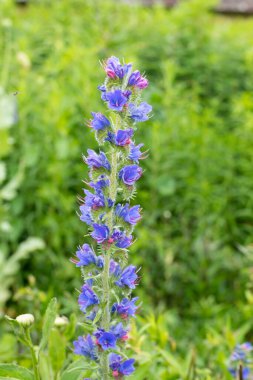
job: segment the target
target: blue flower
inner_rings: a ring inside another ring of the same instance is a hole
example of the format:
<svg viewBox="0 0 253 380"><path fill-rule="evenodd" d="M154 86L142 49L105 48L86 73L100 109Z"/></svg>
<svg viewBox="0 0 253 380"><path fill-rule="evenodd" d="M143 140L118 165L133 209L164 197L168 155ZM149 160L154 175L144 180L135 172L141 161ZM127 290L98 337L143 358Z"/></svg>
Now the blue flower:
<svg viewBox="0 0 253 380"><path fill-rule="evenodd" d="M142 173L142 168L137 165L129 165L122 168L119 173L119 177L125 184L129 186L133 186L136 181L141 177Z"/></svg>
<svg viewBox="0 0 253 380"><path fill-rule="evenodd" d="M88 284L84 284L86 285L83 285L81 292L78 299L78 302L80 306L80 310L86 313L86 309L90 306L94 305L99 304L99 300L97 296Z"/></svg>
<svg viewBox="0 0 253 380"><path fill-rule="evenodd" d="M109 228L105 225L100 225L96 223L94 223L93 226L94 231L91 234L92 237L100 244L107 240L109 236Z"/></svg>
<svg viewBox="0 0 253 380"><path fill-rule="evenodd" d="M79 207L80 211L81 211L80 220L84 222L88 225L92 225L93 221L91 213L91 208L87 206L84 204Z"/></svg>
<svg viewBox="0 0 253 380"><path fill-rule="evenodd" d="M106 178L106 176L102 174L102 175L99 176L97 181L95 182L91 182L90 181L89 186L96 190L100 190L104 188L109 186L110 182L108 178Z"/></svg>
<svg viewBox="0 0 253 380"><path fill-rule="evenodd" d="M231 361L242 361L246 363L247 361L247 354L251 351L253 350L253 346L248 342L246 342L240 345L237 345L231 355L230 360Z"/></svg>
<svg viewBox="0 0 253 380"><path fill-rule="evenodd" d="M95 194L92 193L88 190L84 190L85 195L86 193L85 202L85 206L87 206L94 210L96 210L102 207L105 207L105 198L103 193L102 190L95 190Z"/></svg>
<svg viewBox="0 0 253 380"><path fill-rule="evenodd" d="M114 277L118 277L119 276L121 272L121 268L119 264L115 261L112 258L110 261L110 274L116 276Z"/></svg>
<svg viewBox="0 0 253 380"><path fill-rule="evenodd" d="M143 157L143 153L140 150L140 148L145 144L141 144L135 145L135 144L131 142L130 145L130 150L128 158L134 162L137 163L139 163L139 160L146 157Z"/></svg>
<svg viewBox="0 0 253 380"><path fill-rule="evenodd" d="M124 205L118 204L117 205L115 209L115 214L119 217L120 217L126 222L132 225L134 225L139 221L141 217L140 212L140 207L141 206L137 205L130 208L128 203Z"/></svg>
<svg viewBox="0 0 253 380"><path fill-rule="evenodd" d="M128 97L119 89L116 89L116 90L109 92L106 93L106 97L108 104L109 108L115 111L122 111L124 106L127 102L128 101Z"/></svg>
<svg viewBox="0 0 253 380"><path fill-rule="evenodd" d="M242 370L243 379L246 380L249 378L250 373L250 369L248 367L244 367ZM238 374L238 370L234 368L230 368L228 369L230 373L233 377L237 379Z"/></svg>
<svg viewBox="0 0 253 380"><path fill-rule="evenodd" d="M147 87L148 85L148 80L144 77L142 76L138 70L135 70L130 76L128 81L128 85L131 86L135 86L139 88L139 89L143 89Z"/></svg>
<svg viewBox="0 0 253 380"><path fill-rule="evenodd" d="M112 307L112 313L116 313L115 312L121 316L121 318L126 319L130 316L134 316L135 313L138 307L138 306L135 305L135 303L138 299L138 297L136 297L131 300L126 299L128 298L123 298L121 302L119 303L114 303L114 305Z"/></svg>
<svg viewBox="0 0 253 380"><path fill-rule="evenodd" d="M89 334L85 337L81 336L79 336L77 340L73 342L74 348L74 353L78 355L82 355L88 357L93 360L96 361L98 358L97 352L97 348L95 344L92 339L92 338Z"/></svg>
<svg viewBox="0 0 253 380"><path fill-rule="evenodd" d="M131 245L132 241L132 235L127 236L124 232L117 229L116 229L111 236L113 240L116 247L124 249L128 248Z"/></svg>
<svg viewBox="0 0 253 380"><path fill-rule="evenodd" d="M98 112L98 113L93 112L91 113L93 117L93 118L90 122L90 127L97 131L103 130L109 127L110 127L110 122L103 114Z"/></svg>
<svg viewBox="0 0 253 380"><path fill-rule="evenodd" d="M132 265L131 265L127 267L126 267L120 275L119 279L115 282L116 285L120 287L128 286L131 289L135 289L136 285L136 281L138 278L137 274L136 273L136 267Z"/></svg>
<svg viewBox="0 0 253 380"><path fill-rule="evenodd" d="M133 129L129 128L129 129L122 130L118 130L115 134L111 132L108 132L108 137L105 139L107 140L114 144L118 146L125 146L131 143L131 138L133 135Z"/></svg>
<svg viewBox="0 0 253 380"><path fill-rule="evenodd" d="M80 246L76 253L76 257L77 256L79 260L76 264L77 267L86 266L92 264L96 264L97 260L97 258L93 250L90 246L89 244L83 244L81 248Z"/></svg>
<svg viewBox="0 0 253 380"><path fill-rule="evenodd" d="M117 339L115 335L113 333L104 331L101 330L99 334L100 335L96 335L97 339L97 341L102 348L103 350L112 349L116 349L116 345Z"/></svg>
<svg viewBox="0 0 253 380"><path fill-rule="evenodd" d="M124 362L122 358L120 355L113 353L112 352L109 356L109 365L113 372L113 374L112 374L115 379L119 379L123 377L121 376L127 376L131 375L134 371L135 369L133 366L133 365L135 361L134 359L129 359L125 361Z"/></svg>
<svg viewBox="0 0 253 380"><path fill-rule="evenodd" d="M113 371L117 371L118 370L120 366L122 361L122 357L119 355L115 353L111 353L109 356L109 359L110 367Z"/></svg>
<svg viewBox="0 0 253 380"><path fill-rule="evenodd" d="M114 79L118 77L119 79L123 79L124 76L130 71L132 66L131 64L127 64L121 65L120 61L117 57L111 56L113 57L108 58L104 66L105 71L108 77L112 79Z"/></svg>
<svg viewBox="0 0 253 380"><path fill-rule="evenodd" d="M123 328L123 324L122 323L118 323L118 324L112 327L111 326L110 332L115 336L117 340L119 339L123 340L127 340L128 339L127 332L128 331Z"/></svg>
<svg viewBox="0 0 253 380"><path fill-rule="evenodd" d="M134 121L139 122L143 122L148 120L149 119L149 115L148 115L152 110L152 106L151 106L145 102L143 102L139 105L138 106L132 103L129 104L129 108L130 116Z"/></svg>
<svg viewBox="0 0 253 380"><path fill-rule="evenodd" d="M110 164L104 152L100 152L98 155L94 150L88 149L87 151L89 156L85 157L85 162L87 163L90 168L95 168L95 169L103 167L104 168L108 170L110 170Z"/></svg>
<svg viewBox="0 0 253 380"><path fill-rule="evenodd" d="M134 369L133 365L135 361L134 359L129 359L125 361L124 361L121 365L119 369L119 373L123 375L128 376L132 374L134 372L135 368Z"/></svg>

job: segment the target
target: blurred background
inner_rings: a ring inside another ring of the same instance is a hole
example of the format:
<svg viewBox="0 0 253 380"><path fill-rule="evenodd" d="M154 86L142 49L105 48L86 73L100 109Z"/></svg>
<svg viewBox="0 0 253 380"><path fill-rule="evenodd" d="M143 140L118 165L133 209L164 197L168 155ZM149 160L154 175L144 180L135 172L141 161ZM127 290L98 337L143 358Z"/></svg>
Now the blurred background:
<svg viewBox="0 0 253 380"><path fill-rule="evenodd" d="M135 293L144 301L132 330L132 347L140 362L134 379L230 379L227 369L227 359L234 344L253 339L253 160L253 17L253 1L211 1L196 0L155 2L151 1L69 0L1 0L0 5L0 288L0 313L14 316L26 312L34 313L38 321L51 297L56 296L60 305L60 313L68 316L73 312L80 318L75 291L82 283L77 270L69 260L87 232L77 216L77 195L81 193L87 172L80 156L88 149L97 147L94 138L84 125L91 111L105 111L97 87L105 78L99 62L113 55L130 62L147 75L150 85L144 96L154 109L152 119L138 130L136 140L144 142L150 156L143 163L145 172L138 186L137 202L143 207L143 219L136 230L137 241L131 249L130 261L141 267L141 283ZM28 362L25 353L17 356L18 348L5 323L0 321L0 361Z"/></svg>

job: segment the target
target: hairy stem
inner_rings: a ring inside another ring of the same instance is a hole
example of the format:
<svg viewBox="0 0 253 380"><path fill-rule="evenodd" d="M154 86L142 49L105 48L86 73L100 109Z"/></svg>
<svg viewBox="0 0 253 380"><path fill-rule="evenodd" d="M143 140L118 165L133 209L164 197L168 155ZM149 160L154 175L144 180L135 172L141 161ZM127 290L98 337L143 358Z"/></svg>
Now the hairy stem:
<svg viewBox="0 0 253 380"><path fill-rule="evenodd" d="M103 306L102 323L102 328L108 332L110 325L110 286L109 282L110 270L110 262L111 252L109 248L105 254L104 268L102 276L103 290L104 291L103 296L102 302ZM117 177L117 152L113 150L111 156L111 167L110 184L109 197L115 202L116 199L118 182ZM109 363L108 356L107 352L103 352L101 356L101 360L102 380L109 380ZM113 225L114 205L110 211L108 218L108 226L111 234L113 229Z"/></svg>

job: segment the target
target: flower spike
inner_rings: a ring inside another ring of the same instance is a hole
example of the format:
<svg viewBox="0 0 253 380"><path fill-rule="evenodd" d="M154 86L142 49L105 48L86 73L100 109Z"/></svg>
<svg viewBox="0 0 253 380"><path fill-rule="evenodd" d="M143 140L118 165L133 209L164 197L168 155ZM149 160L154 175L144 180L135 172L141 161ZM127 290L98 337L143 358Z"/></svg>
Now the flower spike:
<svg viewBox="0 0 253 380"><path fill-rule="evenodd" d="M111 56L102 65L106 74L105 82L97 88L101 94L101 99L106 103L106 113L96 112L91 113L92 118L88 121L87 125L94 134L99 146L98 150L88 149L83 159L89 170L89 179L83 182L89 189L84 189L84 197L78 197L80 204L78 217L88 226L89 237L93 239L93 244L84 243L80 245L71 261L80 270L84 282L78 297L79 307L85 320L83 334L74 341L74 354L86 357L92 364L93 371L91 376L88 380L96 379L107 380L111 379L122 380L131 375L135 370L134 366L135 360L127 357L124 352L129 333L129 324L130 318L134 317L139 307L137 303L138 297L131 298L131 293L136 287L140 279L137 268L133 265L127 263L129 247L134 243L133 230L141 218L141 205L132 205L130 201L135 193L136 182L141 178L143 171L138 162L146 157L146 152L141 151L142 143L136 144L134 138L137 122L143 122L149 119L152 107L141 99L142 90L148 86L148 80L138 70L132 71L132 63L122 63L117 57Z"/></svg>

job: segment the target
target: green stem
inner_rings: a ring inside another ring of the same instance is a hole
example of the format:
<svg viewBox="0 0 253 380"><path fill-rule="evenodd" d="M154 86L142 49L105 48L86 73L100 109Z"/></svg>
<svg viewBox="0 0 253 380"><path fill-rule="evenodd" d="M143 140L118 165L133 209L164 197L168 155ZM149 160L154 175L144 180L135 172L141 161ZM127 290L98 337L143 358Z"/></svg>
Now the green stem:
<svg viewBox="0 0 253 380"><path fill-rule="evenodd" d="M109 282L110 276L110 261L111 253L110 249L105 251L104 268L102 275L103 291L102 303L103 305L102 324L102 328L107 331L109 330L111 317L110 312L110 286ZM118 182L117 179L117 152L113 150L111 156L111 166L110 185L109 196L114 202L116 199ZM109 380L109 361L107 352L103 352L101 356L101 362L102 380ZM109 214L108 219L108 226L111 234L113 227L114 206L112 207Z"/></svg>
<svg viewBox="0 0 253 380"><path fill-rule="evenodd" d="M27 340L27 344L30 350L31 354L32 362L34 373L35 380L40 380L40 377L38 365L38 360L36 354L31 338L30 333L28 328L25 328L24 330L25 332L25 336Z"/></svg>

